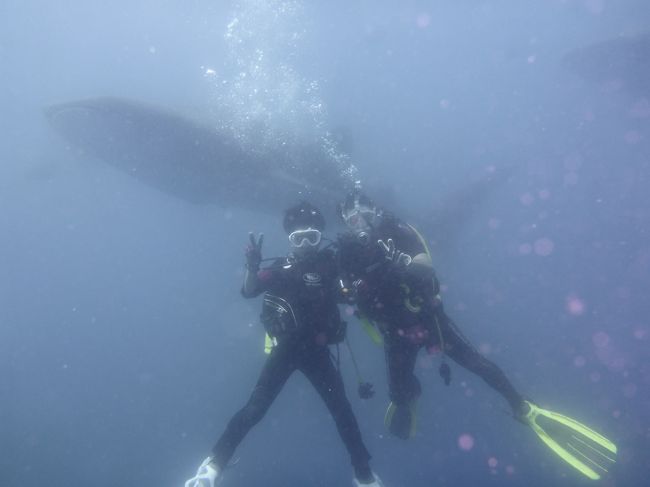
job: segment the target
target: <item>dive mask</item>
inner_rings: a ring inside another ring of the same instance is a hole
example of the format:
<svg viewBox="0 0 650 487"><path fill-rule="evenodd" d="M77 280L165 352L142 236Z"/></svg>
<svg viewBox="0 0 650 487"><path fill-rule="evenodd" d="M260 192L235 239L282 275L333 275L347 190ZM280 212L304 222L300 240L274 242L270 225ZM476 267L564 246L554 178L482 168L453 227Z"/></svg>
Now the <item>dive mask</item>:
<svg viewBox="0 0 650 487"><path fill-rule="evenodd" d="M311 246L312 248L320 244L322 234L320 230L312 228L308 228L306 229L299 229L292 232L288 235L289 243L294 247L299 248Z"/></svg>
<svg viewBox="0 0 650 487"><path fill-rule="evenodd" d="M357 231L370 229L376 217L376 213L374 208L356 204L353 208L343 210L341 215L347 227Z"/></svg>

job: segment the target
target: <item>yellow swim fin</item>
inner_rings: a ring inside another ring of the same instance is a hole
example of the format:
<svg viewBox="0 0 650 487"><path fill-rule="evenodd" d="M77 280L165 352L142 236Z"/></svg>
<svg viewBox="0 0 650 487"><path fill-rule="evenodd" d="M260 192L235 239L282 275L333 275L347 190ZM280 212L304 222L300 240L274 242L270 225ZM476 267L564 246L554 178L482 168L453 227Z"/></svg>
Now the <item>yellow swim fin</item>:
<svg viewBox="0 0 650 487"><path fill-rule="evenodd" d="M526 402L530 409L526 415L522 418L548 447L570 465L589 478L595 480L600 479L616 461L617 446L601 435L575 420L561 414L543 409L530 402Z"/></svg>
<svg viewBox="0 0 650 487"><path fill-rule="evenodd" d="M385 427L395 436L402 439L408 439L414 437L417 431L417 397L405 405L400 407L391 401L387 409L384 420Z"/></svg>
<svg viewBox="0 0 650 487"><path fill-rule="evenodd" d="M277 345L277 341L273 338L267 334L265 334L264 353L266 354L270 354L273 348Z"/></svg>
<svg viewBox="0 0 650 487"><path fill-rule="evenodd" d="M357 314L357 317L363 329L366 333L377 346L383 346L383 338L382 336L370 319L360 314Z"/></svg>

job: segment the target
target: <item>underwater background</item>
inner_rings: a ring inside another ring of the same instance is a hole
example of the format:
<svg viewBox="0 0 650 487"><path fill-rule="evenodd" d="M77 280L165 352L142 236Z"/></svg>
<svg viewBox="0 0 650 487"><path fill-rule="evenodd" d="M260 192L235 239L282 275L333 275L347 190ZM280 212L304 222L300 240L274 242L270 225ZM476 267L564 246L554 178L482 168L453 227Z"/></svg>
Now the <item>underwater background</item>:
<svg viewBox="0 0 650 487"><path fill-rule="evenodd" d="M48 124L43 109L53 103L109 95L164 106L230 132L252 150L277 149L288 136L313 144L328 144L332 164L349 161L375 201L417 226L431 245L447 311L478 349L501 367L523 394L545 407L565 413L600 431L619 446L619 461L602 486L643 486L650 476L650 204L650 82L650 47L602 78L620 57L595 56L586 72L571 68L569 53L612 39L647 35L650 3L644 0L531 0L343 1L73 0L66 2L2 0L0 14L0 487L109 487L179 486L193 475L234 412L245 403L264 361L259 301L239 296L248 231L265 232L265 258L288 251L280 214L230 206L194 205L152 188L67 144ZM350 318L350 341L364 378L374 383L378 394L367 402L356 397L356 375L346 348L339 351L347 388L375 469L388 487L575 486L592 484L555 457L528 428L514 421L504 400L478 378L452 363L452 384L446 388L437 373L439 357L421 353L416 369L423 386L417 436L407 442L387 436L382 422L388 400L383 354ZM304 377L295 373L263 421L246 437L222 483L224 487L352 486L352 470L329 413ZM331 239L343 228L331 218L326 232Z"/></svg>

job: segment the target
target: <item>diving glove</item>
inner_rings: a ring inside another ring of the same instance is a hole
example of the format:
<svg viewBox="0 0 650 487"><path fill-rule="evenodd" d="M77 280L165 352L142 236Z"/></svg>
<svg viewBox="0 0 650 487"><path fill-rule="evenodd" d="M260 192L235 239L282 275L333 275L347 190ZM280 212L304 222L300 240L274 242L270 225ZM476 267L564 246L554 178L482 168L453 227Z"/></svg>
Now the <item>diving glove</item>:
<svg viewBox="0 0 650 487"><path fill-rule="evenodd" d="M264 238L264 234L260 233L257 241L253 232L249 232L249 238L250 242L245 251L246 263L246 267L249 271L256 272L259 270L260 264L262 260L262 255L261 251Z"/></svg>
<svg viewBox="0 0 650 487"><path fill-rule="evenodd" d="M220 469L212 461L212 457L207 457L201 464L197 471L196 475L185 482L185 487L216 487L218 479L220 479L221 475Z"/></svg>
<svg viewBox="0 0 650 487"><path fill-rule="evenodd" d="M408 254L400 251L396 249L395 244L393 240L389 238L385 243L384 240L378 240L378 244L383 251L386 259L397 268L405 268L409 266L412 261L412 257Z"/></svg>
<svg viewBox="0 0 650 487"><path fill-rule="evenodd" d="M369 399L373 397L375 393L373 384L368 382L359 382L358 389L358 393L360 398L363 399Z"/></svg>

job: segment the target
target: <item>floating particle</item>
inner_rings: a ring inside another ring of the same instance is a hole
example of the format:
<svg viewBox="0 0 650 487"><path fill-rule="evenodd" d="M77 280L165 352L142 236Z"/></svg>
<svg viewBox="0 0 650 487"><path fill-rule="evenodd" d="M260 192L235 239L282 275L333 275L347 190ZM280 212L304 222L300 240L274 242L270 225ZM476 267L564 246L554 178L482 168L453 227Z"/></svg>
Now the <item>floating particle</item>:
<svg viewBox="0 0 650 487"><path fill-rule="evenodd" d="M534 242L534 250L537 255L542 256L548 256L553 252L554 248L554 242L548 238L544 237L539 239Z"/></svg>
<svg viewBox="0 0 650 487"><path fill-rule="evenodd" d="M605 0L583 0L585 8L593 15L599 15L604 11L605 7Z"/></svg>
<svg viewBox="0 0 650 487"><path fill-rule="evenodd" d="M605 348L609 345L610 341L610 338L608 334L603 331L599 331L593 335L592 340L594 344L597 348Z"/></svg>
<svg viewBox="0 0 650 487"><path fill-rule="evenodd" d="M489 467L494 469L495 468L498 466L498 462L497 458L493 457L490 457L487 462Z"/></svg>
<svg viewBox="0 0 650 487"><path fill-rule="evenodd" d="M576 316L580 316L580 315L584 314L586 308L585 304L583 300L575 296L569 296L566 300L566 308L569 314Z"/></svg>
<svg viewBox="0 0 650 487"><path fill-rule="evenodd" d="M469 434L465 433L465 434L460 435L458 439L458 445L461 450L468 451L472 450L474 446L475 441L473 437Z"/></svg>
<svg viewBox="0 0 650 487"><path fill-rule="evenodd" d="M567 171L572 172L576 172L582 165L582 156L575 154L565 157L564 162L564 166Z"/></svg>
<svg viewBox="0 0 650 487"><path fill-rule="evenodd" d="M632 383L629 383L623 386L623 393L626 398L631 399L635 397L638 389L636 384Z"/></svg>
<svg viewBox="0 0 650 487"><path fill-rule="evenodd" d="M624 136L624 140L629 144L635 144L639 142L642 138L641 134L637 131L636 130L632 130L627 132Z"/></svg>
<svg viewBox="0 0 650 487"><path fill-rule="evenodd" d="M578 182L578 177L577 173L573 172L571 172L564 175L564 184L568 186L576 185Z"/></svg>
<svg viewBox="0 0 650 487"><path fill-rule="evenodd" d="M623 299L629 299L631 296L631 292L629 288L623 286L616 288L616 294L618 298Z"/></svg>
<svg viewBox="0 0 650 487"><path fill-rule="evenodd" d="M582 367L583 367L586 365L586 361L585 357L579 355L574 358L574 365L579 368Z"/></svg>
<svg viewBox="0 0 650 487"><path fill-rule="evenodd" d="M481 354L486 355L490 354L492 351L492 347L490 343L484 342L479 345L479 352L480 350Z"/></svg>
<svg viewBox="0 0 650 487"><path fill-rule="evenodd" d="M525 243L520 245L519 246L519 253L522 255L529 255L532 251L533 248L531 244L527 243Z"/></svg>
<svg viewBox="0 0 650 487"><path fill-rule="evenodd" d="M647 98L642 98L635 103L632 107L629 112L630 116L637 118L646 118L650 117L650 102Z"/></svg>
<svg viewBox="0 0 650 487"><path fill-rule="evenodd" d="M466 311L468 307L465 303L461 302L459 302L454 305L454 309L459 312Z"/></svg>
<svg viewBox="0 0 650 487"><path fill-rule="evenodd" d="M524 193L524 194L520 196L520 201L523 205L528 206L530 206L534 201L534 197L532 194L528 193Z"/></svg>
<svg viewBox="0 0 650 487"><path fill-rule="evenodd" d="M427 13L421 13L417 16L416 21L416 25L420 28L425 28L429 26L431 22L431 18L429 14Z"/></svg>

